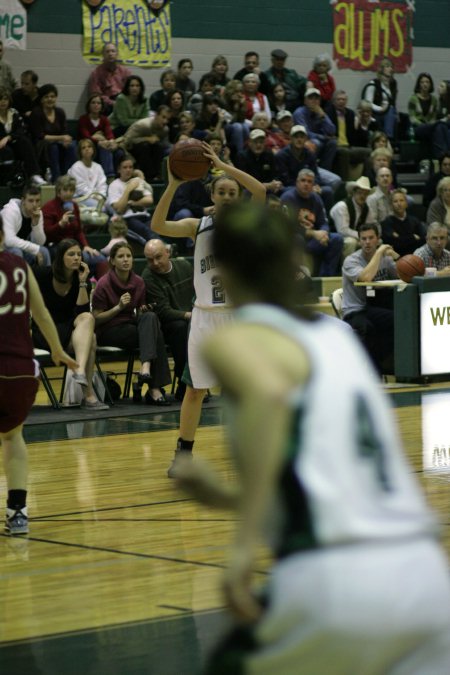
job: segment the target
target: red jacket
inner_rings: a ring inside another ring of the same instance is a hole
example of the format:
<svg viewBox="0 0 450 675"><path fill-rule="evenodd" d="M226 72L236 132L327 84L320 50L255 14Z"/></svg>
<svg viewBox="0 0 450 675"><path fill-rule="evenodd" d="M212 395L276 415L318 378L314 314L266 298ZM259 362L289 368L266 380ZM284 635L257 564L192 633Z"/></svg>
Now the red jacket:
<svg viewBox="0 0 450 675"><path fill-rule="evenodd" d="M78 124L78 139L90 138L88 139L96 140L91 138L97 131L101 131L107 140L113 140L114 136L108 117L104 115L100 116L99 122L98 126L94 126L88 114L80 116Z"/></svg>
<svg viewBox="0 0 450 675"><path fill-rule="evenodd" d="M46 236L46 242L56 244L62 240L68 238L78 241L82 249L89 244L82 229L80 218L79 208L77 204L73 202L73 212L75 217L67 226L63 228L59 226L59 222L64 214L63 202L58 196L56 198L47 202L42 208L44 219L44 229Z"/></svg>

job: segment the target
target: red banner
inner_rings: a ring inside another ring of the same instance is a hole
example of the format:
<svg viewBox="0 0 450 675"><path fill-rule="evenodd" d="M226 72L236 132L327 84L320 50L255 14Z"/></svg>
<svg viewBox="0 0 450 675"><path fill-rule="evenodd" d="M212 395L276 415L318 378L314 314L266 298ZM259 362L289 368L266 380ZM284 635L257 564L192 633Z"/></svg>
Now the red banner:
<svg viewBox="0 0 450 675"><path fill-rule="evenodd" d="M366 70L376 71L381 59L387 57L392 61L396 72L405 72L412 62L413 12L413 2L388 2L373 0L350 0L346 1L334 0L333 5L333 56L339 69Z"/></svg>

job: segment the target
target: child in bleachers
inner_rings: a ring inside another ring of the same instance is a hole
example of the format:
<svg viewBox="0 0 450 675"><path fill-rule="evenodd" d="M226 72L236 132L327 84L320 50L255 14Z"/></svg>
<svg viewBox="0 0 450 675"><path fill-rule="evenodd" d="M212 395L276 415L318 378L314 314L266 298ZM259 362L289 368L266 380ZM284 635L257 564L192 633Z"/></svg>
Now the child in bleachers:
<svg viewBox="0 0 450 675"><path fill-rule="evenodd" d="M107 245L101 249L101 252L104 256L109 257L110 252L113 246L118 243L123 242L127 243L126 237L128 233L128 228L126 223L124 219L118 216L113 216L110 221L108 227L109 233L111 238Z"/></svg>

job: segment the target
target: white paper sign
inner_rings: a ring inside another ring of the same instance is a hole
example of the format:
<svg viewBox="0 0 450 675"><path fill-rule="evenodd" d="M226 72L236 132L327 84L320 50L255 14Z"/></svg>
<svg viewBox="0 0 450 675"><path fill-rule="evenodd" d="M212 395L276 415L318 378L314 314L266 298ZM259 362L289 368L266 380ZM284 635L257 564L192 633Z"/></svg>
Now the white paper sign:
<svg viewBox="0 0 450 675"><path fill-rule="evenodd" d="M450 373L450 291L444 292L420 293L421 362L421 375L427 375Z"/></svg>
<svg viewBox="0 0 450 675"><path fill-rule="evenodd" d="M26 49L27 21L27 11L19 0L0 0L0 38L3 42L5 49Z"/></svg>

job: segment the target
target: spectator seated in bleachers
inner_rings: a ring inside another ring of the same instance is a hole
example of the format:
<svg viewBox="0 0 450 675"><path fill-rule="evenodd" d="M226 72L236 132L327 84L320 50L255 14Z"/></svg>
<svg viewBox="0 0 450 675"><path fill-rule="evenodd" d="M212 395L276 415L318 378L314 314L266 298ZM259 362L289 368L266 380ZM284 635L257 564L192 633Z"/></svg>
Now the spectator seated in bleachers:
<svg viewBox="0 0 450 675"><path fill-rule="evenodd" d="M375 187L377 183L376 180L376 175L379 168L385 167L390 169L392 176L392 187L398 187L397 176L397 171L395 163L393 159L393 154L391 150L386 147L377 147L370 152L370 156L366 159L364 170L365 174L369 179L371 186Z"/></svg>
<svg viewBox="0 0 450 675"><path fill-rule="evenodd" d="M256 73L260 79L260 84L259 89L261 93L268 95L270 90L270 86L266 74L260 70L260 63L259 54L254 51L248 51L244 56L244 67L239 70L234 76L233 79L242 81L243 77L247 74L252 73Z"/></svg>
<svg viewBox="0 0 450 675"><path fill-rule="evenodd" d="M185 105L183 97L183 92L178 88L167 93L164 105L168 107L170 111L169 128L169 142L174 144L180 132L180 116L185 110Z"/></svg>
<svg viewBox="0 0 450 675"><path fill-rule="evenodd" d="M274 122L274 129L273 133L276 139L276 141L280 149L282 149L290 145L291 139L290 132L293 126L294 126L292 113L287 110L277 112ZM315 148L313 145L313 149L309 148L312 153Z"/></svg>
<svg viewBox="0 0 450 675"><path fill-rule="evenodd" d="M426 243L422 246L414 251L414 255L416 255L422 259L426 267L435 268L437 271L437 276L450 276L450 251L446 248L448 241L448 228L440 222L433 222L428 225L426 236Z"/></svg>
<svg viewBox="0 0 450 675"><path fill-rule="evenodd" d="M27 263L33 266L50 266L50 253L45 245L46 239L43 214L41 208L41 194L38 186L31 184L26 184L23 190L21 199L13 198L6 203L1 212L3 222L4 242L5 249L25 259Z"/></svg>
<svg viewBox="0 0 450 675"><path fill-rule="evenodd" d="M193 61L189 58L183 58L179 60L177 68L176 85L176 89L181 90L185 104L188 104L191 98L196 91L196 86L194 81L190 77L193 70ZM166 105L167 101L165 101Z"/></svg>
<svg viewBox="0 0 450 675"><path fill-rule="evenodd" d="M220 107L221 101L217 95L211 94L205 94L203 97L201 107L199 112L195 117L195 126L197 130L206 132L219 134L224 141L226 140L224 128L226 121L230 116L224 109Z"/></svg>
<svg viewBox="0 0 450 675"><path fill-rule="evenodd" d="M397 82L394 77L394 68L392 62L387 58L382 58L379 64L376 77L369 81L363 89L361 99L371 102L372 108L372 113L381 128L388 136L391 141L395 138L396 134L397 118L396 99L397 100L398 87Z"/></svg>
<svg viewBox="0 0 450 675"><path fill-rule="evenodd" d="M437 186L441 179L450 175L450 152L446 152L440 157L439 164L439 170L431 175L424 188L422 202L424 207L428 208L431 202L436 196L436 192Z"/></svg>
<svg viewBox="0 0 450 675"><path fill-rule="evenodd" d="M90 197L93 193L97 193L103 197L106 202L107 190L107 181L106 176L101 165L93 160L95 155L96 149L94 142L90 138L86 138L79 141L78 146L78 152L79 160L75 162L69 170L68 175L74 178L76 182L74 197L77 200L81 198L84 206L97 206L99 200L94 196Z"/></svg>
<svg viewBox="0 0 450 675"><path fill-rule="evenodd" d="M45 181L40 175L40 168L33 145L27 134L23 120L17 111L11 107L11 95L8 89L0 86L0 178L5 181L14 179L16 173L25 174L25 178L41 186Z"/></svg>
<svg viewBox="0 0 450 675"><path fill-rule="evenodd" d="M39 105L39 89L37 85L38 81L38 75L32 70L26 70L21 73L21 86L13 91L12 96L12 105L22 117L27 125L28 129L28 119L34 107Z"/></svg>
<svg viewBox="0 0 450 675"><path fill-rule="evenodd" d="M160 78L161 89L157 90L151 94L149 100L149 104L150 110L156 111L160 106L164 104L167 93L171 90L176 88L176 75L175 71L169 68L163 71Z"/></svg>
<svg viewBox="0 0 450 675"><path fill-rule="evenodd" d="M113 108L114 103L119 94L123 91L126 81L131 75L131 71L126 67L118 63L118 51L116 45L112 43L106 43L103 48L103 63L96 67L92 72L89 78L88 87L89 95L100 93L103 103L103 108L106 115L110 114Z"/></svg>
<svg viewBox="0 0 450 675"><path fill-rule="evenodd" d="M366 101L360 101L356 109L355 118L355 127L353 135L353 141L356 146L361 147L368 147L374 133L379 130L379 126L372 114L372 106L370 102Z"/></svg>
<svg viewBox="0 0 450 675"><path fill-rule="evenodd" d="M422 246L425 242L426 229L424 224L417 218L408 213L408 203L404 189L397 189L392 191L390 195L392 202L393 214L384 219L381 223L381 236L383 243L391 245L394 250L401 256L408 254L412 254L416 248Z"/></svg>
<svg viewBox="0 0 450 675"><path fill-rule="evenodd" d="M109 120L114 133L117 138L125 134L127 130L132 124L138 120L149 116L149 111L148 102L145 97L145 86L143 80L137 76L131 75L126 81L122 92L118 95L113 107L112 113L109 116Z"/></svg>
<svg viewBox="0 0 450 675"><path fill-rule="evenodd" d="M444 224L450 232L450 175L441 179L437 186L437 196L433 199L428 208L426 217L428 225L434 222L438 222Z"/></svg>
<svg viewBox="0 0 450 675"><path fill-rule="evenodd" d="M101 94L95 93L90 96L86 104L86 113L81 116L78 121L78 139L90 139L95 143L96 149L96 156L103 169L106 176L111 177L115 175L113 154L117 150L118 146L108 118L103 112L103 104Z"/></svg>
<svg viewBox="0 0 450 675"><path fill-rule="evenodd" d="M390 195L392 188L392 171L387 167L381 166L376 173L376 187L374 191L367 199L367 203L369 210L368 222L380 224L386 218L393 214L393 209Z"/></svg>
<svg viewBox="0 0 450 675"><path fill-rule="evenodd" d="M110 270L98 281L92 299L92 311L95 318L96 333L99 345L115 346L130 351L138 349L141 365L138 383L142 387L145 383L148 387L146 403L158 406L168 406L169 402L161 388L171 383L171 378L163 336L160 327L158 318L147 303L145 285L143 279L133 272L133 255L129 244L121 242L114 245L110 252Z"/></svg>
<svg viewBox="0 0 450 675"><path fill-rule="evenodd" d="M193 276L193 265L183 258L171 258L168 246L159 239L153 239L145 245L144 252L148 264L141 274L146 286L147 298L147 303L151 305L159 319L164 338L171 351L174 361L174 374L179 381L175 396L178 400L182 400L186 386L181 380L186 363L188 333L194 295Z"/></svg>
<svg viewBox="0 0 450 675"><path fill-rule="evenodd" d="M92 385L92 380L95 362L96 342L94 331L94 319L90 311L90 295L89 268L82 260L82 254L79 241L69 238L63 238L55 248L55 256L51 267L37 270L35 275L46 306L49 311L56 326L61 343L65 349L73 352L79 368L74 372L73 379L81 386L83 393L82 407L88 410L104 410L110 407L98 400ZM34 347L49 350L49 346L37 325L32 323L32 336Z"/></svg>
<svg viewBox="0 0 450 675"><path fill-rule="evenodd" d="M265 131L265 149L274 153L286 146L285 144L280 142L278 134L273 129L271 122L266 113L262 111L254 114L252 120L252 129L259 129Z"/></svg>
<svg viewBox="0 0 450 675"><path fill-rule="evenodd" d="M270 87L272 88L277 84L282 83L286 91L286 106L291 112L303 104L304 95L306 86L306 78L300 75L293 69L287 68L285 64L288 57L287 53L281 49L274 49L271 53L271 67L265 73Z"/></svg>
<svg viewBox="0 0 450 675"><path fill-rule="evenodd" d="M272 112L272 118L276 119L279 113L283 113L288 110L287 105L287 95L286 90L283 84L277 83L269 92L268 97L270 108Z"/></svg>
<svg viewBox="0 0 450 675"><path fill-rule="evenodd" d="M316 177L315 191L320 193L328 212L333 204L333 193L341 183L341 179L337 175L317 167L316 157L307 146L307 130L301 125L296 125L291 128L290 135L290 145L278 151L275 155L277 178L287 187L295 185L297 180L299 171L304 168L312 169Z"/></svg>
<svg viewBox="0 0 450 675"><path fill-rule="evenodd" d="M313 67L307 77L308 82L315 88L319 90L321 97L321 101L323 105L332 100L336 87L334 79L330 72L332 65L331 60L329 55L324 53L319 55L313 59Z"/></svg>
<svg viewBox="0 0 450 675"><path fill-rule="evenodd" d="M55 198L45 203L42 210L44 218L44 229L52 257L56 254L56 245L64 239L74 239L80 247L84 261L89 267L92 274L98 278L104 270L105 257L97 250L90 246L81 224L79 208L74 198L77 183L75 178L69 175L58 177L55 187L56 193Z"/></svg>
<svg viewBox="0 0 450 675"><path fill-rule="evenodd" d="M6 88L11 95L16 86L16 83L12 71L11 65L3 58L4 54L4 45L2 40L0 40L0 87Z"/></svg>
<svg viewBox="0 0 450 675"><path fill-rule="evenodd" d="M214 93L220 97L222 97L226 86L230 81L230 79L227 75L229 67L227 58L223 55L218 55L214 57L212 62L210 72L214 74L216 82L215 89Z"/></svg>
<svg viewBox="0 0 450 675"><path fill-rule="evenodd" d="M277 177L277 171L275 162L275 158L271 150L266 149L266 132L262 129L257 128L251 130L247 148L238 154L235 161L235 166L245 172L251 175L263 184L267 191L275 193L279 193L284 187L281 181Z"/></svg>
<svg viewBox="0 0 450 675"><path fill-rule="evenodd" d="M150 118L147 117L137 121L130 126L122 140L122 147L134 157L136 161L136 165L143 173L146 181L149 183L153 181L161 180L162 170L162 162L165 155L167 155L170 149L168 124L170 119L170 110L166 105L161 105L154 116Z"/></svg>
<svg viewBox="0 0 450 675"><path fill-rule="evenodd" d="M155 236L150 227L151 217L148 209L153 205L153 192L151 186L142 179L135 171L135 159L130 155L124 155L119 162L118 167L119 177L109 184L108 188L107 207L111 214L120 216L125 219L131 237L143 245L147 241Z"/></svg>
<svg viewBox="0 0 450 675"><path fill-rule="evenodd" d="M101 250L101 252L104 256L109 257L112 248L115 244L123 242L123 243L127 243L128 228L126 222L122 217L118 216L113 216L109 221L108 226L108 230L110 237L109 242Z"/></svg>
<svg viewBox="0 0 450 675"><path fill-rule="evenodd" d="M359 247L359 228L368 221L369 210L367 204L367 199L371 191L371 187L367 177L362 176L357 181L347 183L346 187L347 193L347 198L336 203L332 208L330 212L330 219L333 223L337 232L341 234L344 239L343 251L342 256L344 259Z"/></svg>
<svg viewBox="0 0 450 675"><path fill-rule="evenodd" d="M281 197L282 203L287 205L298 220L299 232L305 239L305 249L319 262L319 276L334 276L338 273L343 245L343 237L338 233L330 233L324 205L320 196L314 191L315 173L310 169L305 168L299 172L295 187L288 189Z"/></svg>
<svg viewBox="0 0 450 675"><path fill-rule="evenodd" d="M439 105L438 118L443 124L439 125L439 129L441 133L439 140L439 145L443 152L450 152L450 80L445 80L440 82L439 87Z"/></svg>
<svg viewBox="0 0 450 675"><path fill-rule="evenodd" d="M255 73L249 73L242 78L243 90L246 106L246 123L251 127L251 121L255 113L260 112L265 112L270 121L272 116L267 96L259 91L260 81L259 76Z"/></svg>
<svg viewBox="0 0 450 675"><path fill-rule="evenodd" d="M338 89L333 95L331 100L328 104L325 109L331 121L335 125L337 136L337 150L333 167L335 172L346 182L350 179L351 166L363 163L370 154L371 150L368 146L358 146L357 143L359 137L355 132L355 115L354 111L347 107L348 99L348 95L344 90Z"/></svg>
<svg viewBox="0 0 450 675"><path fill-rule="evenodd" d="M429 143L434 157L439 158L446 149L441 147L441 138L442 134L439 128L443 123L438 121L439 105L437 97L433 94L434 88L433 79L429 73L422 72L418 76L415 85L413 95L409 98L408 107L409 122L417 140Z"/></svg>
<svg viewBox="0 0 450 675"><path fill-rule="evenodd" d="M227 83L224 92L223 99L223 106L228 115L227 123L225 127L225 133L233 158L244 149L248 137L249 129L248 124L245 123L246 117L246 103L242 81L235 79Z"/></svg>
<svg viewBox="0 0 450 675"><path fill-rule="evenodd" d="M305 126L309 139L313 142L317 148L317 156L321 167L331 172L337 150L336 127L325 112L320 103L320 91L314 88L306 89L304 100L304 105L297 108L293 114L294 124Z"/></svg>
<svg viewBox="0 0 450 675"><path fill-rule="evenodd" d="M65 110L56 106L58 94L57 88L52 84L46 84L39 88L39 96L40 102L39 106L34 107L29 118L29 125L32 138L36 145L37 155L41 169L50 168L52 181L55 182L62 174L66 174L68 170L76 160L76 143L68 132Z"/></svg>

